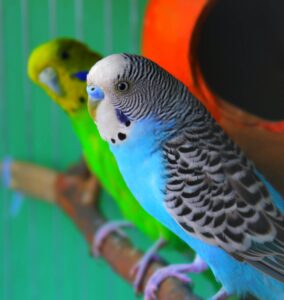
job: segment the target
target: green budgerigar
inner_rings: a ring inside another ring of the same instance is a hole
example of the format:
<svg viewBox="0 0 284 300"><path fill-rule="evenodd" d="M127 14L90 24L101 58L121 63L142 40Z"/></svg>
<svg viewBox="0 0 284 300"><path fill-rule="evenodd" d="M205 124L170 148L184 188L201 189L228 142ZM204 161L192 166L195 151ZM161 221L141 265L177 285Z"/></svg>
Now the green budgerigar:
<svg viewBox="0 0 284 300"><path fill-rule="evenodd" d="M29 58L28 67L28 76L47 93L67 114L80 141L82 146L84 157L93 174L97 176L105 190L109 193L116 202L124 218L130 221L134 224L144 233L152 239L162 238L181 251L185 251L186 248L182 241L177 238L168 230L143 210L133 196L126 185L121 175L116 162L106 142L102 140L87 110L86 76L88 71L95 62L102 58L101 56L93 52L80 42L70 39L56 39L41 45L33 51ZM133 284L137 290L141 281L143 272L137 271L138 277ZM142 269L147 267L142 263Z"/></svg>

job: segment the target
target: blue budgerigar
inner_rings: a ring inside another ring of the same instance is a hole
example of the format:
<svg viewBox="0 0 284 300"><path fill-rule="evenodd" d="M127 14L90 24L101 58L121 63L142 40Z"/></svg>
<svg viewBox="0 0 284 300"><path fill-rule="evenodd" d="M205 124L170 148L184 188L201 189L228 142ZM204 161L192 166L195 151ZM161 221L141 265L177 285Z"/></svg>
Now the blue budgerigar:
<svg viewBox="0 0 284 300"><path fill-rule="evenodd" d="M87 79L89 99L89 110L103 138L108 141L127 184L144 209L166 226L193 248L210 267L223 287L213 299L224 299L231 294L245 295L249 293L261 299L284 299L284 201L237 146L231 141L205 108L188 90L184 85L155 63L141 56L125 54L114 54L103 59L95 64L89 73ZM192 270L183 265L178 269L181 273Z"/></svg>

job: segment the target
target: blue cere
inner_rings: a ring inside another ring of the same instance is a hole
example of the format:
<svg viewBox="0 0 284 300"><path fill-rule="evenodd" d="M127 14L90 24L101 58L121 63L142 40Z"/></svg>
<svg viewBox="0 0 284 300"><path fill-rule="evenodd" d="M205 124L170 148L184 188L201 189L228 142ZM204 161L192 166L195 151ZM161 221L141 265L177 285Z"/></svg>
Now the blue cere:
<svg viewBox="0 0 284 300"><path fill-rule="evenodd" d="M80 80L85 82L87 78L88 71L80 71L76 73L74 73L70 76L73 77L74 77Z"/></svg>
<svg viewBox="0 0 284 300"><path fill-rule="evenodd" d="M91 99L98 101L102 100L104 97L104 93L101 88L100 88L96 86L87 86L87 92Z"/></svg>

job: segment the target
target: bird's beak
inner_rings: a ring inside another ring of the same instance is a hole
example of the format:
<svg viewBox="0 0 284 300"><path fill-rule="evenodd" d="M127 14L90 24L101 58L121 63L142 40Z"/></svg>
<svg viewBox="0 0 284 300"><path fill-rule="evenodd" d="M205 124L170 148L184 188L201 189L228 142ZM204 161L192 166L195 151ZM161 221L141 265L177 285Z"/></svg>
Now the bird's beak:
<svg viewBox="0 0 284 300"><path fill-rule="evenodd" d="M95 120L96 115L96 111L99 103L97 102L91 101L89 97L88 106L88 111L93 120Z"/></svg>
<svg viewBox="0 0 284 300"><path fill-rule="evenodd" d="M104 99L105 95L103 91L100 87L93 85L88 85L86 89L89 97L88 102L88 106L89 114L93 117L91 118L95 119L96 110L99 103Z"/></svg>
<svg viewBox="0 0 284 300"><path fill-rule="evenodd" d="M47 68L43 69L39 75L39 81L48 87L48 88L59 96L63 96L63 91L61 87L60 86L58 77L55 70L51 67L45 67Z"/></svg>

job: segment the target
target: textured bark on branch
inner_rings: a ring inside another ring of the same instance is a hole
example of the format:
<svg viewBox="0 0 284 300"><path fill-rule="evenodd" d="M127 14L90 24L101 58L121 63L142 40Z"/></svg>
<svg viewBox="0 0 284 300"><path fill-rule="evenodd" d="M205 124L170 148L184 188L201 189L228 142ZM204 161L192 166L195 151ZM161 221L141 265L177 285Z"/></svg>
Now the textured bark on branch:
<svg viewBox="0 0 284 300"><path fill-rule="evenodd" d="M19 190L29 195L51 202L56 202L68 215L76 225L84 236L91 248L94 234L97 230L105 221L97 209L95 204L100 188L96 177L90 176L82 164L77 167L73 168L66 174L62 174L55 171L44 168L27 163L14 161L11 166L11 188ZM111 234L104 242L101 249L101 254L105 259L118 274L131 283L133 279L130 274L130 270L142 256L141 252L133 247L129 240L121 237L115 234ZM174 278L171 278L164 281L159 289L158 296L158 300L196 300L200 298L192 294L188 285L182 283ZM158 268L164 265L160 263L152 263L148 270L141 288L142 291L150 275Z"/></svg>

